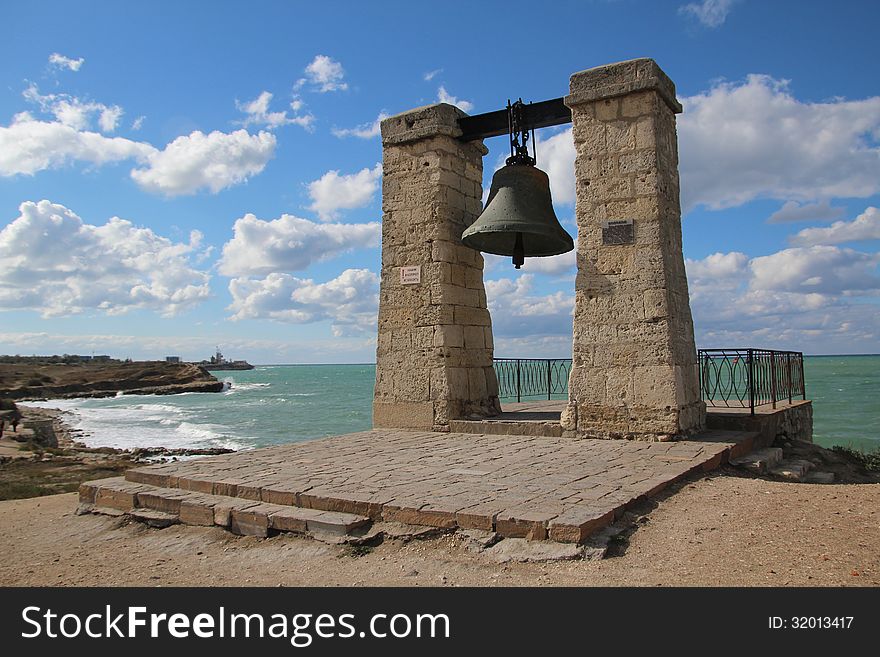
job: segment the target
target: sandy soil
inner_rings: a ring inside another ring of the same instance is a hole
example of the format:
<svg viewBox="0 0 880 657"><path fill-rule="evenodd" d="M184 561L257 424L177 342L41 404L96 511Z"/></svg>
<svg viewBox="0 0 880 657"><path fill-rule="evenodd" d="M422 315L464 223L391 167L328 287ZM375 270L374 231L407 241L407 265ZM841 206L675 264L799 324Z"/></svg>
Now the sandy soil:
<svg viewBox="0 0 880 657"><path fill-rule="evenodd" d="M217 528L174 526L162 530L106 516L74 516L77 503L74 493L0 503L0 585L215 585L444 586L461 585L588 586L593 585L880 586L880 484L825 485L775 482L722 471L684 484L639 512L649 514L634 523L630 537L615 548L617 555L598 561L500 564L465 548L463 539L454 535L405 543L390 540L370 550L359 551L286 534L266 539L235 536Z"/></svg>

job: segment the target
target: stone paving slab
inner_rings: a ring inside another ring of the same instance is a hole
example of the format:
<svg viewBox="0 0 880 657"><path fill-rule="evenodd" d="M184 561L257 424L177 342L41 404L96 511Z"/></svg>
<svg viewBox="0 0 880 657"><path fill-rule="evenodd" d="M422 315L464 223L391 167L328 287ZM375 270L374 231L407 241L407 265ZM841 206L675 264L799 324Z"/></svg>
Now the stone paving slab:
<svg viewBox="0 0 880 657"><path fill-rule="evenodd" d="M201 516L186 503L190 495L209 494L233 502L222 520L259 533L268 528L259 509L251 511L240 503L297 507L415 525L495 531L501 536L577 543L614 520L628 506L660 492L666 486L690 473L719 466L740 441L747 441L751 434L726 432L720 435L710 432L696 440L656 443L615 440L577 440L549 437L426 432L395 430L373 430L301 443L276 446L182 462L145 466L126 472L127 486L105 495L118 509L142 493L158 510ZM183 496L168 495L162 503L137 487L146 485L180 490Z"/></svg>

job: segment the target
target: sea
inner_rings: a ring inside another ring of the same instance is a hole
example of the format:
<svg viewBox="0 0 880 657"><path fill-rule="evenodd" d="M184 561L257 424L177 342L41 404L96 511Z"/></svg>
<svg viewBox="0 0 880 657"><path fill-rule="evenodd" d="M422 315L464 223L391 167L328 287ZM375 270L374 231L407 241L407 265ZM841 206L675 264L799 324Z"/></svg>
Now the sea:
<svg viewBox="0 0 880 657"><path fill-rule="evenodd" d="M258 366L253 370L214 372L230 385L223 393L187 393L167 396L127 395L97 399L51 400L27 404L69 411L68 424L82 432L81 440L88 446L194 448L222 447L237 450L309 440L370 429L375 364L347 365L280 365ZM809 356L804 363L807 396L814 404L814 442L827 447L839 445L870 451L880 449L880 355L859 356Z"/></svg>

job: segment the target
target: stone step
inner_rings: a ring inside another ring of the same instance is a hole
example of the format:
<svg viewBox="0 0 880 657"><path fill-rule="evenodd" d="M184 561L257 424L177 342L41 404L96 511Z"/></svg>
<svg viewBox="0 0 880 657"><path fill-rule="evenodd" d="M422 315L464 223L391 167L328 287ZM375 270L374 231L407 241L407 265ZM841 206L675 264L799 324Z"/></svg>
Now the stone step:
<svg viewBox="0 0 880 657"><path fill-rule="evenodd" d="M134 519L156 528L164 528L179 523L179 516L174 514L167 513L150 509L136 508L128 514Z"/></svg>
<svg viewBox="0 0 880 657"><path fill-rule="evenodd" d="M456 433L495 435L512 435L558 437L562 437L562 427L560 422L528 420L517 421L499 420L450 420L450 431Z"/></svg>
<svg viewBox="0 0 880 657"><path fill-rule="evenodd" d="M813 466L812 462L800 459L782 460L776 467L770 470L771 474L787 479L797 481L802 480L807 473Z"/></svg>
<svg viewBox="0 0 880 657"><path fill-rule="evenodd" d="M83 483L79 488L80 504L122 511L149 524L171 523L174 519L183 524L206 526L218 525L238 534L266 537L271 530L313 535L345 536L371 525L371 519L353 514L273 504L252 500L130 482L121 477L116 477Z"/></svg>
<svg viewBox="0 0 880 657"><path fill-rule="evenodd" d="M783 452L781 448L775 448L771 447L756 450L743 456L731 459L730 464L735 467L740 467L758 474L765 474L777 466L782 460Z"/></svg>
<svg viewBox="0 0 880 657"><path fill-rule="evenodd" d="M750 454L755 448L756 441L760 435L758 432L752 431L720 430L706 430L689 438L689 440L707 443L722 443L729 444L730 448L727 454L726 460L731 461Z"/></svg>

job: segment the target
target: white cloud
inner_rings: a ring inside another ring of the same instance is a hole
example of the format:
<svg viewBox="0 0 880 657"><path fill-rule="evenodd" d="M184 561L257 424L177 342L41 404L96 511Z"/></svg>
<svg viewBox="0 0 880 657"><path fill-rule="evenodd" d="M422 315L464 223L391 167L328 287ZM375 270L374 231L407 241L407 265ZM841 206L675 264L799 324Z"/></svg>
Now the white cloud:
<svg viewBox="0 0 880 657"><path fill-rule="evenodd" d="M85 130L90 129L93 117L97 116L100 129L104 132L111 132L115 130L123 113L123 109L117 105L109 106L102 103L81 100L68 94L41 94L35 84L31 83L22 94L27 101L39 106L42 112L54 115L58 122L79 130Z"/></svg>
<svg viewBox="0 0 880 657"><path fill-rule="evenodd" d="M880 256L832 246L786 249L770 255L750 259L742 253L716 253L702 260L686 260L690 297L698 345L705 347L747 346L801 350L812 353L875 351L880 343L880 306L875 302L880 293L880 277L877 272Z"/></svg>
<svg viewBox="0 0 880 657"><path fill-rule="evenodd" d="M109 138L95 132L81 131L59 122L46 122L33 119L30 115L24 113L15 117L11 125L7 127L0 126L0 176L11 176L19 174L31 175L45 169L57 167L76 161L99 165L131 159L144 162L158 152L152 145L119 137Z"/></svg>
<svg viewBox="0 0 880 657"><path fill-rule="evenodd" d="M838 219L845 214L845 207L831 207L827 199L820 202L801 204L795 201L788 201L767 219L767 223L780 223L804 221L822 221Z"/></svg>
<svg viewBox="0 0 880 657"><path fill-rule="evenodd" d="M809 228L802 230L790 238L790 243L796 246L829 245L858 241L880 240L880 210L873 206L868 208L853 221L837 221L827 227Z"/></svg>
<svg viewBox="0 0 880 657"><path fill-rule="evenodd" d="M351 136L366 139L374 138L379 136L381 131L381 122L390 115L384 112L380 112L376 119L371 123L367 123L359 125L354 128L341 129L337 128L332 128L332 133L336 136L341 138Z"/></svg>
<svg viewBox="0 0 880 657"><path fill-rule="evenodd" d="M153 309L167 316L196 306L209 296L208 275L190 266L189 257L200 248L201 234L194 230L188 243L177 243L117 217L100 226L88 224L66 207L44 200L37 203L28 201L20 205L20 215L0 231L0 310L27 309L39 311L44 317L62 316L92 311L118 315L136 308Z"/></svg>
<svg viewBox="0 0 880 657"><path fill-rule="evenodd" d="M250 177L261 172L274 154L276 139L272 133L262 131L253 136L243 129L230 133L215 131L207 135L198 130L175 139L161 151L155 151L148 156L146 168L135 169L131 173L132 178L145 190L170 196L192 194L204 188L216 193L230 186L244 182Z"/></svg>
<svg viewBox="0 0 880 657"><path fill-rule="evenodd" d="M438 90L438 94L437 98L439 103L445 103L453 105L465 112L469 113L474 109L474 105L472 102L458 98L452 95L446 90L444 86L440 86Z"/></svg>
<svg viewBox="0 0 880 657"><path fill-rule="evenodd" d="M60 122L37 121L27 113L20 113L9 127L0 127L0 176L28 175L74 162L102 165L131 159L143 165L131 171L131 177L146 190L172 196L195 193L204 187L215 193L261 172L274 153L276 138L266 131L252 136L242 129L232 133L213 132L207 135L197 131L173 140L161 151L149 144L118 137L111 138L94 132L80 130Z"/></svg>
<svg viewBox="0 0 880 657"><path fill-rule="evenodd" d="M330 170L320 178L308 184L309 194L313 202L309 209L314 210L322 221L331 221L336 218L339 210L356 208L368 205L378 189L382 171L381 163L377 163L372 169L365 168L354 174L340 175L338 170Z"/></svg>
<svg viewBox="0 0 880 657"><path fill-rule="evenodd" d="M230 280L229 289L234 300L228 309L233 312L232 319L269 319L297 324L331 321L333 334L339 336L375 331L378 303L379 276L367 269L347 269L336 278L324 283L316 283L310 279L300 279L285 273L273 273L262 279L237 278Z"/></svg>
<svg viewBox="0 0 880 657"><path fill-rule="evenodd" d="M444 70L441 68L424 73L423 78L426 81L430 81L440 73Z"/></svg>
<svg viewBox="0 0 880 657"><path fill-rule="evenodd" d="M880 279L875 271L880 261L880 254L868 254L851 249L832 246L812 246L800 248L788 248L771 255L753 258L750 264L752 275L751 288L758 290L780 290L796 292L851 296L867 291L880 291Z"/></svg>
<svg viewBox="0 0 880 657"><path fill-rule="evenodd" d="M558 277L565 275L574 275L576 271L577 240L575 238L575 248L571 251L556 256L540 257L526 257L521 269L525 273L535 273ZM501 256L484 253L484 271L488 272L509 271L512 266L511 256Z"/></svg>
<svg viewBox="0 0 880 657"><path fill-rule="evenodd" d="M787 83L764 75L750 75L744 83L723 83L702 94L681 99L685 110L679 122L681 154L682 202L685 211L701 204L713 209L733 207L760 198L808 201L838 197L865 197L880 193L880 149L874 140L880 132L880 96L858 101L837 100L823 103L803 103L792 97Z"/></svg>
<svg viewBox="0 0 880 657"><path fill-rule="evenodd" d="M131 131L137 131L141 129L146 118L143 114L134 120L131 125Z"/></svg>
<svg viewBox="0 0 880 657"><path fill-rule="evenodd" d="M124 112L121 107L117 106L103 108L100 113L98 122L100 127L103 132L111 132L115 130Z"/></svg>
<svg viewBox="0 0 880 657"><path fill-rule="evenodd" d="M574 294L560 291L542 295L533 293L534 274L523 274L514 279L487 280L484 284L493 325L493 333L498 337L572 335L572 314L574 306Z"/></svg>
<svg viewBox="0 0 880 657"><path fill-rule="evenodd" d="M274 94L264 90L256 99L246 103L240 103L236 101L237 108L246 114L246 118L240 123L245 126L256 125L271 129L290 124L295 124L310 130L314 121L314 117L311 113L297 114L303 106L302 100L295 99L289 104L295 115L289 117L286 111L269 112L269 106Z"/></svg>
<svg viewBox="0 0 880 657"><path fill-rule="evenodd" d="M73 59L57 53L52 53L49 57L49 62L51 66L61 69L67 69L75 72L79 71L85 60L81 57L76 59Z"/></svg>
<svg viewBox="0 0 880 657"><path fill-rule="evenodd" d="M546 139L539 139L536 150L537 160L537 166L548 174L550 180L551 194L554 203L565 204L573 204L575 200L575 187L574 164L576 154L571 127Z"/></svg>
<svg viewBox="0 0 880 657"><path fill-rule="evenodd" d="M323 92L346 90L349 86L343 81L344 75L344 69L340 63L325 55L317 55L314 59L305 69L306 77L297 81L295 88L299 88L307 82L312 84L316 91Z"/></svg>
<svg viewBox="0 0 880 657"><path fill-rule="evenodd" d="M687 260L687 270L689 275L699 280L708 279L715 281L722 279L740 279L745 273L749 258L745 253L737 252L721 253L717 252L701 260Z"/></svg>
<svg viewBox="0 0 880 657"><path fill-rule="evenodd" d="M725 21L732 7L736 0L704 0L700 3L692 3L679 7L679 13L692 16L705 26L711 28L716 28L722 25Z"/></svg>
<svg viewBox="0 0 880 657"><path fill-rule="evenodd" d="M224 245L221 258L218 265L220 273L227 276L250 276L266 274L283 270L290 271L303 270L313 263L331 258L356 248L373 248L378 246L381 228L378 222L363 224L319 224L287 214L271 221L260 220L252 214L248 214L236 221L233 227L233 238Z"/></svg>

